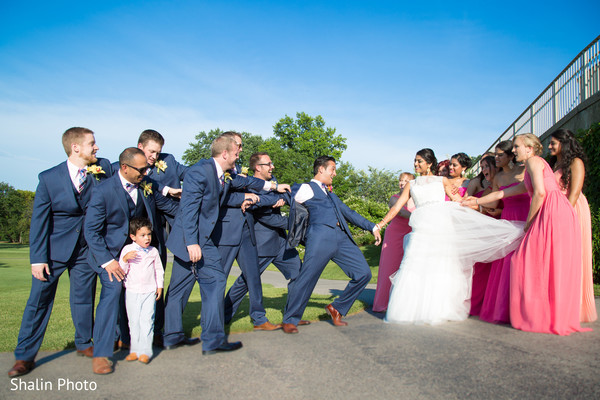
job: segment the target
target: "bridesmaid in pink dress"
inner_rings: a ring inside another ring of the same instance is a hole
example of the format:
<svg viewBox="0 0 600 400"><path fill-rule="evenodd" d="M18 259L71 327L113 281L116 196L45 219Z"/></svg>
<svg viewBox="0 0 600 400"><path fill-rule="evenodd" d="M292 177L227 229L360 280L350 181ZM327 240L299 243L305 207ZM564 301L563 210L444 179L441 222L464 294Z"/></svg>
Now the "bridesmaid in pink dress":
<svg viewBox="0 0 600 400"><path fill-rule="evenodd" d="M580 322L594 322L597 318L597 314L595 304L593 282L592 255L592 237L590 209L586 198L581 191L585 177L585 153L571 131L563 129L559 129L551 134L549 148L551 157L550 164L554 170L555 176L561 190L566 196L578 215L581 228L582 246L582 294L580 316Z"/></svg>
<svg viewBox="0 0 600 400"><path fill-rule="evenodd" d="M480 203L485 204L493 201L523 193L529 192L532 199L525 227L526 234L520 246L514 254L511 261L510 286L510 314L511 324L514 328L526 331L567 335L573 332L591 330L580 326L579 318L581 287L581 254L572 250L581 248L581 236L578 218L568 200L560 191L551 168L539 155L542 153L542 146L538 138L531 134L516 135L513 144L513 150L517 161L525 162L526 171L524 183L490 194L479 199L470 199L464 202L467 206Z"/></svg>
<svg viewBox="0 0 600 400"><path fill-rule="evenodd" d="M497 171L494 156L487 156L482 158L480 163L482 171L478 176L470 180L467 189L467 196L474 196L478 198L491 192L492 190L492 183ZM471 303L470 315L479 315L483 301L492 263L476 263L473 268ZM495 209L486 208L481 206L477 208L483 214L497 218Z"/></svg>
<svg viewBox="0 0 600 400"><path fill-rule="evenodd" d="M392 221L386 229L381 252L376 290L373 305L373 312L385 312L387 309L391 284L390 276L397 271L401 263L404 253L403 243L405 235L411 232L409 221L410 214L415 208L411 199ZM404 188L409 181L415 179L415 175L405 172L399 176L399 184L400 192ZM394 194L390 200L389 205L391 208L399 198L399 194Z"/></svg>
<svg viewBox="0 0 600 400"><path fill-rule="evenodd" d="M461 198L466 194L469 181L464 175L466 170L471 167L472 161L468 155L464 153L457 153L451 157L448 168L448 179L451 184L458 189L458 193ZM451 201L451 199L446 195L446 201Z"/></svg>
<svg viewBox="0 0 600 400"><path fill-rule="evenodd" d="M481 320L493 323L510 323L509 308L510 292L510 262L513 252L500 260L495 260L492 264L481 310L479 316ZM496 166L501 169L494 179L494 191L503 190L520 184L524 177L524 168L519 166L511 166L514 162L514 155L512 151L512 141L502 141L495 148L496 160ZM526 221L529 210L530 198L527 192L503 199L503 207L501 219L516 221Z"/></svg>

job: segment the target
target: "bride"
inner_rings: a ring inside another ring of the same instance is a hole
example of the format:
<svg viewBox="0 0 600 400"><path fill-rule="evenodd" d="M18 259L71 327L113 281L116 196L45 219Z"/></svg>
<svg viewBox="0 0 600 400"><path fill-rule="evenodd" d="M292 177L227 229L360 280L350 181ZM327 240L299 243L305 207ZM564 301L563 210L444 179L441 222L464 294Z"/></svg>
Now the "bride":
<svg viewBox="0 0 600 400"><path fill-rule="evenodd" d="M434 324L446 321L463 321L469 316L473 263L478 262L489 262L502 257L516 249L524 233L522 224L504 220L496 220L459 205L460 197L456 194L447 178L437 175L437 162L433 150L425 148L417 152L414 161L415 172L420 175L406 185L399 199L377 226L381 228L395 216L411 197L416 205L409 222L413 232L406 236L404 244L404 256L398 272L392 278L392 287L385 321L397 323L423 323ZM449 196L453 201L445 202L445 195Z"/></svg>

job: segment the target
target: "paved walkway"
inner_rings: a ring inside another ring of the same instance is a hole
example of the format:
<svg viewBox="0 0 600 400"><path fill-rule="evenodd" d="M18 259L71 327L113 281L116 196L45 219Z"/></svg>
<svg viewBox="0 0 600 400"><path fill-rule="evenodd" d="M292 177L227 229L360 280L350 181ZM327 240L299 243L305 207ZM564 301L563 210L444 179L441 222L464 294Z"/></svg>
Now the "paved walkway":
<svg viewBox="0 0 600 400"><path fill-rule="evenodd" d="M493 325L471 318L464 322L443 324L436 326L392 325L382 322L383 315L366 311L347 318L349 327L335 327L328 321L317 322L301 328L298 335L285 335L281 331L238 334L229 336L232 341L243 340L243 348L233 353L202 356L201 345L168 351L157 350L154 360L148 365L124 362L125 352L115 353L116 372L107 376L96 376L91 371L91 360L75 356L74 351L43 352L38 355L38 367L28 375L11 381L4 375L0 380L0 399L67 399L74 398L97 399L179 399L184 398L221 399L225 398L270 399L507 399L521 398L600 399L600 323L586 324L595 331L563 337L552 335L525 333L506 326ZM335 293L343 288L345 282L324 281L320 283L319 293ZM13 365L12 353L0 353L0 363L6 372ZM265 271L265 283L277 282L278 272ZM366 288L363 299L373 299L374 288ZM595 301L600 310L600 298Z"/></svg>

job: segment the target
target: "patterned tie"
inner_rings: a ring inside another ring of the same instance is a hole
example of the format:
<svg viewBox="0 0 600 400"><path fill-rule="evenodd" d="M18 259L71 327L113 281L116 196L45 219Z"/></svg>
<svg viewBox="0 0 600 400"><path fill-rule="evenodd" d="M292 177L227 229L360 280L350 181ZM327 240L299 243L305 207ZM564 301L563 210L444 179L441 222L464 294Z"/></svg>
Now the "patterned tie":
<svg viewBox="0 0 600 400"><path fill-rule="evenodd" d="M78 193L81 193L85 185L85 184L87 177L87 169L85 168L81 168L80 170L79 168L77 175L78 181L78 185L77 187Z"/></svg>
<svg viewBox="0 0 600 400"><path fill-rule="evenodd" d="M221 186L221 188L224 188L225 184L224 175L225 174L220 175L219 179Z"/></svg>
<svg viewBox="0 0 600 400"><path fill-rule="evenodd" d="M137 189L138 185L136 184L131 183L127 182L125 185L126 190L130 193L134 190Z"/></svg>
<svg viewBox="0 0 600 400"><path fill-rule="evenodd" d="M321 185L324 190L326 195L330 194L327 192L329 192L327 186L323 183L321 183Z"/></svg>

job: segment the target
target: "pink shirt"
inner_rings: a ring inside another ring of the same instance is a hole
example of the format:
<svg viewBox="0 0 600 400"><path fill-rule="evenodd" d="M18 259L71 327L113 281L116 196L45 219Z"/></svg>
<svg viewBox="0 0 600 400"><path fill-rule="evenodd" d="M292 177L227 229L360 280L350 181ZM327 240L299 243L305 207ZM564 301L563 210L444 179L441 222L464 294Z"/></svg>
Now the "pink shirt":
<svg viewBox="0 0 600 400"><path fill-rule="evenodd" d="M156 291L157 288L163 288L164 284L164 271L157 248L150 246L145 250L135 243L131 243L123 248L120 258L119 263L126 274L123 284L126 289L134 293L147 293ZM123 261L123 256L133 250L137 251L136 257L127 261Z"/></svg>

